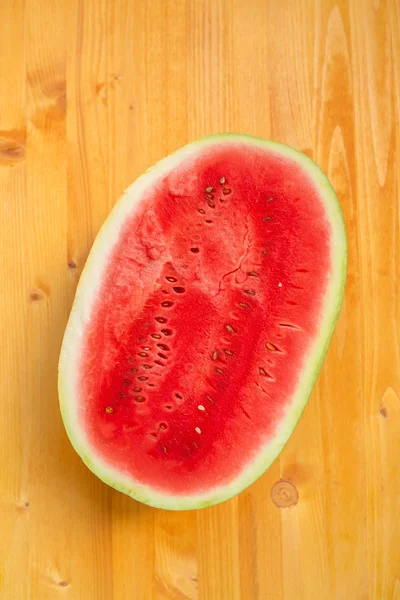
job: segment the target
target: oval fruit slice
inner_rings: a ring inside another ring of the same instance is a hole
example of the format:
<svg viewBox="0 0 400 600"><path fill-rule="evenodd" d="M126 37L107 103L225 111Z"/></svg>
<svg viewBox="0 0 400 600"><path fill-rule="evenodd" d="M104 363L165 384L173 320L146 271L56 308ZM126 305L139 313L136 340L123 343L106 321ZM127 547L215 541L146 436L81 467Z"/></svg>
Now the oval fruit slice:
<svg viewBox="0 0 400 600"><path fill-rule="evenodd" d="M59 391L62 415L71 442L89 468L106 483L144 503L168 509L194 509L227 500L255 481L279 455L302 413L322 363L342 302L346 268L346 236L339 202L327 178L308 157L284 145L238 134L221 134L195 141L160 162L133 183L115 206L96 239L83 271L64 338L59 365Z"/></svg>

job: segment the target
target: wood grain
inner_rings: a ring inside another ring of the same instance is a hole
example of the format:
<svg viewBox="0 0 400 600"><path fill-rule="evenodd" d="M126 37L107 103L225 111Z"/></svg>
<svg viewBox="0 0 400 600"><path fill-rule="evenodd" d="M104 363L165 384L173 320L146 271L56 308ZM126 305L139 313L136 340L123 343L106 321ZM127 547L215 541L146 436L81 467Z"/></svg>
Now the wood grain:
<svg viewBox="0 0 400 600"><path fill-rule="evenodd" d="M0 301L1 356L0 365L0 600L159 600L400 600L400 0L152 0L1 0L0 5ZM108 212L126 186L156 160L198 136L225 130L241 131L289 143L313 157L328 174L337 191L344 210L349 239L349 272L344 306L323 370L299 426L279 459L260 480L236 498L220 506L197 512L169 513L142 506L103 485L83 465L66 438L58 409L56 368L61 340L79 276L94 238ZM271 489L282 479L298 501L284 508L271 499Z"/></svg>

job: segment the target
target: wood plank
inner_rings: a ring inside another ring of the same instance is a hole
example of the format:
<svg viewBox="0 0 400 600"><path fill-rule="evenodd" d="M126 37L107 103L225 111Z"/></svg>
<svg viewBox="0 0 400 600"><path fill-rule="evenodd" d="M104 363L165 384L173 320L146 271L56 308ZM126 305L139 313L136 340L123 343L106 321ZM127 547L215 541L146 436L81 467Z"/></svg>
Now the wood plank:
<svg viewBox="0 0 400 600"><path fill-rule="evenodd" d="M1 339L0 362L1 399L0 408L0 524L1 537L0 546L0 598L10 597L8 590L12 590L12 595L18 600L27 596L29 585L25 577L16 577L15 564L19 565L19 570L27 575L29 567L29 506L28 471L29 420L26 413L27 405L25 398L29 383L22 373L29 358L26 349L26 324L29 294L26 284L26 272L24 261L27 249L23 235L24 208L26 204L26 178L25 53L24 36L25 20L23 12L24 1L0 4L0 89L10 89L12 94L0 94L0 249L2 260L0 283L0 323ZM14 40L22 40L18 45Z"/></svg>

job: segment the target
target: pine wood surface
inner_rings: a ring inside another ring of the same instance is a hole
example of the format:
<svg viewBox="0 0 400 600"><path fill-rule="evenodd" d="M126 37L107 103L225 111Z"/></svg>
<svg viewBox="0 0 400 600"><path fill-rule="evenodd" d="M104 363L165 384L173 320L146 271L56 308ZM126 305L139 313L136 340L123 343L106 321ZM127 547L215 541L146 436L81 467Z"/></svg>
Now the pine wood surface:
<svg viewBox="0 0 400 600"><path fill-rule="evenodd" d="M400 600L400 247L399 243L400 99L400 1L394 0L1 0L0 5L0 510L0 599L8 600ZM107 487L90 473L73 450L62 427L57 398L57 363L61 340L79 276L96 233L116 200L130 182L161 157L201 135L227 130L250 133L291 144L314 158L330 177L343 205L349 240L349 266L345 302L325 364L304 415L284 452L263 477L238 497L222 505L200 511L173 513L145 507Z"/></svg>

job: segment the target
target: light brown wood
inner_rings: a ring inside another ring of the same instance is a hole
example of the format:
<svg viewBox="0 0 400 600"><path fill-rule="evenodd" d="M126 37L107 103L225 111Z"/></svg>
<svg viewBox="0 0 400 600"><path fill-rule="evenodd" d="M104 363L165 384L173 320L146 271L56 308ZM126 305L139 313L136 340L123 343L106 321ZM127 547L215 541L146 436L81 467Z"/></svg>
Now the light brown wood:
<svg viewBox="0 0 400 600"><path fill-rule="evenodd" d="M400 600L400 579L400 1L394 0L68 0L1 0L0 5L0 388L0 600L315 600ZM205 134L226 130L240 131L288 143L311 155L330 176L343 206L349 238L349 268L345 302L323 370L302 419L282 455L259 481L227 504L196 512L170 513L145 507L106 487L87 470L69 444L60 418L57 395L57 362L61 340L79 276L98 228L125 187L151 164L183 144ZM279 486L273 503L270 490L282 479L290 483L280 496L299 498L291 507L279 507Z"/></svg>

